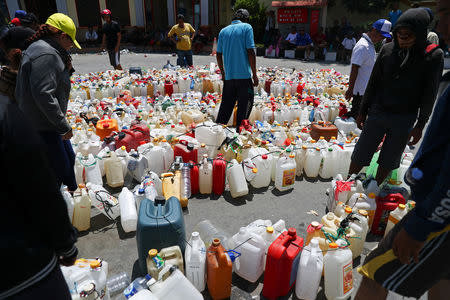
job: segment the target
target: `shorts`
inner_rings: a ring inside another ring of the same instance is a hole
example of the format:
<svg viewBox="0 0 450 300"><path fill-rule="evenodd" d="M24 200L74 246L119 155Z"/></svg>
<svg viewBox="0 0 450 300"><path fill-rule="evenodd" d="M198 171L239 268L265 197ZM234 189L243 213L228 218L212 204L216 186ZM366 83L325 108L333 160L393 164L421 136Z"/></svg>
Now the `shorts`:
<svg viewBox="0 0 450 300"><path fill-rule="evenodd" d="M388 290L399 294L406 297L420 298L424 293L430 289L440 281L450 279L450 259L448 255L450 252L450 224L441 231L430 234L419 255L419 263L412 262L410 265L403 264L397 259L392 250L392 245L395 237L403 227L403 224L410 214L408 214L398 223L394 227L380 242L377 248L370 253L366 258L363 265L358 270L359 273L375 281Z"/></svg>
<svg viewBox="0 0 450 300"><path fill-rule="evenodd" d="M400 164L402 154L408 142L408 136L416 120L416 115L409 114L403 115L376 111L370 113L365 123L360 137L356 145L352 155L352 161L360 166L366 166L370 165L371 160L379 145L385 137L378 161L379 166L388 170L393 170L398 168Z"/></svg>
<svg viewBox="0 0 450 300"><path fill-rule="evenodd" d="M115 49L110 49L112 50L108 50L108 52L110 63L114 68L120 65L120 50L119 52L115 52Z"/></svg>

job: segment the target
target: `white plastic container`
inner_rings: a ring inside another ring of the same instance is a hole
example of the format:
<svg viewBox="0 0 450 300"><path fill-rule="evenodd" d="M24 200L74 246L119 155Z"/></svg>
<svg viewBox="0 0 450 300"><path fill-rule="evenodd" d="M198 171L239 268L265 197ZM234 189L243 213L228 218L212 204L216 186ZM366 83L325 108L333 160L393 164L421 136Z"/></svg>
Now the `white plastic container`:
<svg viewBox="0 0 450 300"><path fill-rule="evenodd" d="M192 232L189 242L186 246L185 253L186 276L189 281L195 286L197 290L201 292L205 289L206 281L206 248L204 242L202 241L198 232Z"/></svg>
<svg viewBox="0 0 450 300"><path fill-rule="evenodd" d="M61 192L65 201L66 201L67 209L69 218L71 223L72 223L74 211L74 200L72 196L68 190L68 187L66 186L62 186L61 188Z"/></svg>
<svg viewBox="0 0 450 300"><path fill-rule="evenodd" d="M353 270L352 253L350 249L346 248L345 249L339 248L337 243L329 243L329 250L324 258L324 282L325 294L328 300L343 300L349 298L353 290Z"/></svg>
<svg viewBox="0 0 450 300"><path fill-rule="evenodd" d="M252 283L256 282L263 273L266 244L262 237L248 230L246 227L242 227L239 232L231 238L232 248L239 246L236 250L241 253L241 256L237 257L234 263L235 269L235 273L241 277Z"/></svg>
<svg viewBox="0 0 450 300"><path fill-rule="evenodd" d="M207 153L209 157L215 157L217 154L217 148L222 144L226 137L226 135L222 126L223 125L212 123L214 122L206 121L208 122L201 123L196 126L195 133L196 140L200 143L204 143L208 149L208 153Z"/></svg>
<svg viewBox="0 0 450 300"><path fill-rule="evenodd" d="M139 291L138 293L129 298L129 300L160 300L149 290L144 289L144 290Z"/></svg>
<svg viewBox="0 0 450 300"><path fill-rule="evenodd" d="M169 169L174 161L174 151L170 144L166 141L168 140L163 139L160 145L160 146L163 150L164 156L164 172L168 172L169 170Z"/></svg>
<svg viewBox="0 0 450 300"><path fill-rule="evenodd" d="M322 217L321 222L323 225L331 229L336 231L337 230L339 226L340 220L333 212L330 212L328 213Z"/></svg>
<svg viewBox="0 0 450 300"><path fill-rule="evenodd" d="M103 188L103 186L98 185L88 182L86 185L92 205L108 218L115 219L120 215L119 203L116 197L113 196Z"/></svg>
<svg viewBox="0 0 450 300"><path fill-rule="evenodd" d="M204 154L203 158L203 162L199 168L199 190L201 194L211 194L212 190L212 163L208 160L208 156Z"/></svg>
<svg viewBox="0 0 450 300"><path fill-rule="evenodd" d="M121 220L121 225L125 232L130 232L136 230L137 222L137 215L136 204L133 193L127 189L129 188L124 187L121 192L119 196L119 200Z"/></svg>
<svg viewBox="0 0 450 300"><path fill-rule="evenodd" d="M125 177L128 171L127 169L129 157L129 155L127 151L125 146L123 146L118 149L115 150L115 152L117 156L120 161L122 166L123 176Z"/></svg>
<svg viewBox="0 0 450 300"><path fill-rule="evenodd" d="M302 145L301 149L296 149L295 152L296 170L296 176L301 176L303 173L303 171L305 163L306 158L307 148L305 145Z"/></svg>
<svg viewBox="0 0 450 300"><path fill-rule="evenodd" d="M310 178L315 178L319 175L319 171L321 163L322 157L321 159L320 148L317 148L313 149L308 149L306 155L305 163L304 168L305 174Z"/></svg>
<svg viewBox="0 0 450 300"><path fill-rule="evenodd" d="M90 229L91 207L91 201L85 186L84 184L80 184L78 189L74 193L74 210L72 224L76 228L80 231L84 231Z"/></svg>
<svg viewBox="0 0 450 300"><path fill-rule="evenodd" d="M187 278L179 270L174 267L167 266L160 272L159 276L158 281L150 280L147 284L150 290L158 299L171 300L189 299L192 300L203 300L203 296ZM166 273L170 274L166 277Z"/></svg>
<svg viewBox="0 0 450 300"><path fill-rule="evenodd" d="M226 174L227 180L229 185L230 193L233 198L241 197L247 195L249 191L246 179L243 170L242 165L238 163L236 159L232 159L231 166L227 167Z"/></svg>
<svg viewBox="0 0 450 300"><path fill-rule="evenodd" d="M128 168L132 175L135 180L140 181L141 181L143 175L145 170L148 168L148 161L146 157L133 150L132 149L129 155Z"/></svg>
<svg viewBox="0 0 450 300"><path fill-rule="evenodd" d="M104 164L107 182L107 184L111 187L119 187L123 186L124 182L124 178L122 170L122 165L115 152L111 152L111 156L105 160Z"/></svg>
<svg viewBox="0 0 450 300"><path fill-rule="evenodd" d="M405 205L403 204L399 204L397 208L394 211L390 212L387 225L386 227L384 236L386 236L389 231L408 213L408 210L407 210Z"/></svg>
<svg viewBox="0 0 450 300"><path fill-rule="evenodd" d="M313 238L309 245L305 246L302 251L298 268L295 290L296 296L301 299L315 299L316 297L322 274L323 266L323 256L317 239Z"/></svg>
<svg viewBox="0 0 450 300"><path fill-rule="evenodd" d="M364 232L364 228L355 223L351 222L349 225L350 229L349 241L350 241L349 249L352 251L352 255L353 259L361 255L361 254L363 250L366 237L363 233L367 234L367 232Z"/></svg>
<svg viewBox="0 0 450 300"><path fill-rule="evenodd" d="M81 162L84 168L84 172L86 177L86 182L90 182L99 185L103 185L102 175L98 164L96 159L94 158L93 154L89 154L87 158L87 160L82 160Z"/></svg>
<svg viewBox="0 0 450 300"><path fill-rule="evenodd" d="M294 187L295 183L296 170L295 155L292 154L288 157L284 156L280 158L278 162L276 167L275 186L279 191L285 191L290 189Z"/></svg>
<svg viewBox="0 0 450 300"><path fill-rule="evenodd" d="M150 170L154 172L160 176L164 171L166 166L165 159L165 155L164 148L159 145L155 145L147 154L146 156L148 160L149 168ZM172 153L172 157L173 159L173 155Z"/></svg>
<svg viewBox="0 0 450 300"><path fill-rule="evenodd" d="M336 172L336 157L332 148L328 148L321 151L322 161L322 167L319 172L320 177L324 179L329 179L333 177Z"/></svg>
<svg viewBox="0 0 450 300"><path fill-rule="evenodd" d="M255 165L257 171L256 176L249 183L255 188L260 188L269 186L271 181L271 171L273 156L270 154L266 154L267 150L260 148L252 148L249 152L249 157Z"/></svg>

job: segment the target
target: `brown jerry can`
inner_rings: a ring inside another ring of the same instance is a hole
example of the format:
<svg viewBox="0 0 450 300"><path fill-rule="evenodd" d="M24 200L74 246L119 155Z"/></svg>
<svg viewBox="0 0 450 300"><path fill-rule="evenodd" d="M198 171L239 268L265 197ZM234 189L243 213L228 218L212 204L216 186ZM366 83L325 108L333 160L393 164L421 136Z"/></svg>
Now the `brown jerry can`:
<svg viewBox="0 0 450 300"><path fill-rule="evenodd" d="M321 136L323 136L328 143L333 136L337 138L338 134L338 130L336 126L330 122L327 122L320 121L316 122L313 122L311 125L310 137L318 141Z"/></svg>

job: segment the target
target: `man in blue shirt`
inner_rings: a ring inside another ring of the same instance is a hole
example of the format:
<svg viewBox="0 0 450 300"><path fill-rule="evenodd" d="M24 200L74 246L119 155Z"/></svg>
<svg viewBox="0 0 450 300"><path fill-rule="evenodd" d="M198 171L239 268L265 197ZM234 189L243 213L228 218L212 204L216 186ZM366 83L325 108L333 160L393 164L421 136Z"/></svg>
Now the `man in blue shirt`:
<svg viewBox="0 0 450 300"><path fill-rule="evenodd" d="M389 14L388 18L391 23L393 28L395 24L400 16L401 16L402 12L399 8L399 4L398 2L394 2L392 5L392 9L389 13Z"/></svg>
<svg viewBox="0 0 450 300"><path fill-rule="evenodd" d="M304 50L305 52L305 60L308 61L310 56L311 49L313 45L312 39L308 33L306 33L304 28L300 28L299 32L297 36L297 43L296 43L298 51L299 50Z"/></svg>
<svg viewBox="0 0 450 300"><path fill-rule="evenodd" d="M236 124L238 128L244 119L248 119L253 106L254 92L253 86L258 86L258 79L256 69L256 60L255 47L253 35L253 29L251 25L247 23L249 16L248 10L240 9L234 14L232 23L220 31L217 49L217 62L221 72L224 85L222 99L216 122L222 124L227 124L237 101L237 109Z"/></svg>

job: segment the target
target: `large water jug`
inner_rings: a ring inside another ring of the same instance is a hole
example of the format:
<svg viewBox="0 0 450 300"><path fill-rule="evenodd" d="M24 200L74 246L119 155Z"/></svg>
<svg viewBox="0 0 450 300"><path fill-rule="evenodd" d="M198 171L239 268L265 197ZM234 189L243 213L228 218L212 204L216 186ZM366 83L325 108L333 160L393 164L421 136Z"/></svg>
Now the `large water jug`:
<svg viewBox="0 0 450 300"><path fill-rule="evenodd" d="M147 158L143 155L141 155L137 152L135 150L131 150L129 156L128 164L127 167L133 178L138 181L141 181L143 175L145 170L148 169L148 162Z"/></svg>
<svg viewBox="0 0 450 300"><path fill-rule="evenodd" d="M261 188L269 186L271 179L271 173L273 156L270 154L266 154L268 151L262 148L252 148L249 153L249 155L252 159L253 164L254 163L257 170L256 176L249 182L255 188ZM257 151L252 152L253 149Z"/></svg>
<svg viewBox="0 0 450 300"><path fill-rule="evenodd" d="M88 193L84 184L79 184L78 189L74 193L74 208L72 224L76 228L80 231L84 231L90 229L91 207L91 201Z"/></svg>
<svg viewBox="0 0 450 300"><path fill-rule="evenodd" d="M242 165L237 162L237 160L233 159L230 166L226 169L226 177L229 185L230 193L233 198L241 197L247 195L249 191L246 179L243 170Z"/></svg>
<svg viewBox="0 0 450 300"><path fill-rule="evenodd" d="M204 220L200 222L194 227L194 231L199 232L201 238L204 242L207 249L211 246L213 240L216 238L220 239L221 243L224 247L229 248L229 242L228 244L229 239L229 235L222 229L213 224L212 224L210 220Z"/></svg>
<svg viewBox="0 0 450 300"><path fill-rule="evenodd" d="M277 163L275 181L275 187L280 191L286 191L294 187L295 183L296 170L295 155L292 154L287 157L282 155Z"/></svg>
<svg viewBox="0 0 450 300"><path fill-rule="evenodd" d="M295 291L296 296L301 299L315 299L317 294L322 274L323 266L323 257L321 249L319 247L319 241L315 238L313 238L310 244L305 247L302 252L298 268L296 284Z"/></svg>
<svg viewBox="0 0 450 300"><path fill-rule="evenodd" d="M124 187L121 192L119 196L119 200L121 220L121 224L124 231L127 232L136 231L137 221L137 215L136 204L133 193L127 189L129 188Z"/></svg>
<svg viewBox="0 0 450 300"><path fill-rule="evenodd" d="M324 258L324 286L327 299L332 300L343 300L349 298L353 290L353 272L352 253L350 249L346 248L340 248L337 243L329 243L329 250Z"/></svg>
<svg viewBox="0 0 450 300"><path fill-rule="evenodd" d="M315 178L318 176L321 163L321 161L320 148L316 148L314 149L308 149L306 155L305 163L304 167L305 175L309 177L310 178Z"/></svg>
<svg viewBox="0 0 450 300"><path fill-rule="evenodd" d="M320 168L319 174L321 178L325 179L329 179L335 176L335 175L337 171L336 164L337 162L335 154L332 148L328 148L321 151L322 163L322 168Z"/></svg>
<svg viewBox="0 0 450 300"><path fill-rule="evenodd" d="M191 283L195 286L197 290L201 292L205 289L206 281L206 249L205 244L200 237L199 232L192 232L191 237L188 242L186 246L185 253L186 276Z"/></svg>
<svg viewBox="0 0 450 300"><path fill-rule="evenodd" d="M183 255L182 255L180 247L177 245L165 248L163 248L159 253L159 254L164 261L165 265L170 265L177 266L178 269L183 273L184 273L184 268Z"/></svg>
<svg viewBox="0 0 450 300"><path fill-rule="evenodd" d="M99 166L102 177L106 175L104 164L106 158L110 156L110 150L108 146L107 146L101 150L98 154L96 158Z"/></svg>
<svg viewBox="0 0 450 300"><path fill-rule="evenodd" d="M391 211L389 215L388 220L386 227L384 236L388 235L387 234L408 212L405 205L403 204L399 204L397 208L393 211Z"/></svg>
<svg viewBox="0 0 450 300"><path fill-rule="evenodd" d="M120 214L119 202L118 202L117 198L110 194L103 186L94 184L89 181L86 185L92 205L96 208L103 214L111 220L115 220Z"/></svg>
<svg viewBox="0 0 450 300"><path fill-rule="evenodd" d="M183 253L185 248L185 227L183 215L179 200L173 197L166 201L164 197L158 196L153 202L147 199L142 200L140 206L136 236L139 259L139 264L143 273L146 269L146 261L149 249L160 249L178 244Z"/></svg>
<svg viewBox="0 0 450 300"><path fill-rule="evenodd" d="M209 160L208 162L208 157L206 154L203 156L203 160L202 163L199 168L199 190L201 194L211 194L212 190L213 174L213 168L212 164Z"/></svg>
<svg viewBox="0 0 450 300"><path fill-rule="evenodd" d="M231 293L232 267L232 263L230 258L225 249L222 245L219 239L215 238L212 243L212 244L208 249L206 256L207 256L207 284L209 292L213 300L220 299L225 299L230 297Z"/></svg>
<svg viewBox="0 0 450 300"><path fill-rule="evenodd" d="M85 182L89 182L100 185L103 185L102 175L100 169L100 168L95 157L91 154L90 154L86 157L78 157L78 159L82 167L81 175Z"/></svg>
<svg viewBox="0 0 450 300"><path fill-rule="evenodd" d="M111 152L111 156L105 160L104 164L105 168L107 183L110 187L119 187L123 186L124 182L124 178L122 170L122 165L115 152Z"/></svg>
<svg viewBox="0 0 450 300"><path fill-rule="evenodd" d="M339 117L337 117L334 122L334 123L340 132L341 131L345 136L347 135L351 132L354 132L357 127L357 125L353 118L347 119L349 120L344 120Z"/></svg>
<svg viewBox="0 0 450 300"><path fill-rule="evenodd" d="M181 196L181 171L176 169L175 173L164 173L162 174L162 178L163 194L166 199L173 197L178 198L180 202L182 207L187 207L188 203L187 199L182 199Z"/></svg>
<svg viewBox="0 0 450 300"><path fill-rule="evenodd" d="M213 185L212 189L215 195L222 195L224 191L225 186L226 166L226 162L222 155L223 154L218 154L217 158L214 160L213 165Z"/></svg>
<svg viewBox="0 0 450 300"><path fill-rule="evenodd" d="M120 148L115 150L115 152L120 161L122 166L123 175L125 179L125 177L128 171L127 167L128 165L129 155L127 151L125 146L121 146Z"/></svg>
<svg viewBox="0 0 450 300"><path fill-rule="evenodd" d="M187 299L198 300L202 300L203 296L192 284L183 274L180 270L173 266L166 266L159 275L158 280L150 280L147 284L150 290L158 299L171 300Z"/></svg>
<svg viewBox="0 0 450 300"><path fill-rule="evenodd" d="M328 213L322 217L321 222L323 225L335 231L339 228L340 224L340 218L336 216L333 212L330 212Z"/></svg>
<svg viewBox="0 0 450 300"><path fill-rule="evenodd" d="M296 171L296 176L301 176L303 173L304 166L306 158L307 150L307 149L306 145L302 145L302 147L298 149L296 149L294 153L295 153Z"/></svg>
<svg viewBox="0 0 450 300"><path fill-rule="evenodd" d="M61 192L65 201L67 206L67 210L70 221L72 223L74 211L74 201L73 197L68 190L68 187L66 186L61 186Z"/></svg>
<svg viewBox="0 0 450 300"><path fill-rule="evenodd" d="M238 233L231 238L231 248L236 249L241 255L237 257L234 263L235 269L235 273L248 281L253 283L257 281L263 272L266 245L265 242L261 236L248 230L246 227L242 227Z"/></svg>
<svg viewBox="0 0 450 300"><path fill-rule="evenodd" d="M169 170L172 165L174 161L174 151L172 147L167 141L166 139L163 139L160 145L163 150L164 156L164 172L170 171Z"/></svg>
<svg viewBox="0 0 450 300"><path fill-rule="evenodd" d="M204 143L209 152L207 153L209 157L215 157L217 154L217 148L222 144L226 137L226 135L222 126L223 125L213 123L213 122L208 121L203 123L198 124L195 129L195 137L199 143Z"/></svg>
<svg viewBox="0 0 450 300"><path fill-rule="evenodd" d="M161 145L157 144L149 150L146 156L148 160L149 168L150 170L154 172L158 175L161 175L165 170L166 165L165 162L165 150ZM157 139L155 139L157 143L159 143Z"/></svg>
<svg viewBox="0 0 450 300"><path fill-rule="evenodd" d="M308 225L307 230L307 235L305 243L305 245L309 245L312 239L316 239L323 254L325 254L328 249L328 243L324 232L326 232L336 236L337 234L336 230L326 227L322 224L318 223L320 222L313 221Z"/></svg>
<svg viewBox="0 0 450 300"><path fill-rule="evenodd" d="M350 243L349 248L352 252L352 255L353 259L361 255L362 251L363 251L364 245L366 238L367 231L365 232L363 227L353 222L350 222L348 231L349 231L348 238Z"/></svg>

